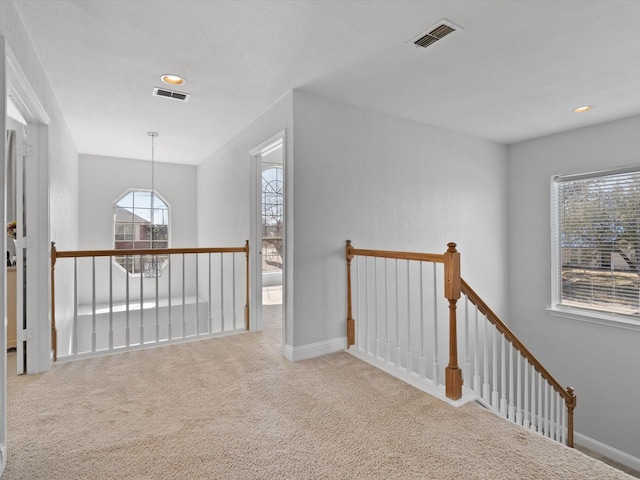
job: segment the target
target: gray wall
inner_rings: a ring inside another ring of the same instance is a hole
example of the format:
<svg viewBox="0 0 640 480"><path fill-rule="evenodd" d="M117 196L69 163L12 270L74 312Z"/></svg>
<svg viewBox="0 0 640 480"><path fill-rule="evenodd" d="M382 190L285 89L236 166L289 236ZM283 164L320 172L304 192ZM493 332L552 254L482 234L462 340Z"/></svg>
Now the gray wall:
<svg viewBox="0 0 640 480"><path fill-rule="evenodd" d="M510 284L509 313L510 325L561 384L575 386L577 394L576 430L579 434L576 441L594 447L593 440L607 445L640 459L640 327L631 330L550 315L547 309L551 304L550 179L552 175L602 170L640 163L640 116L627 119L516 144L509 147L509 274Z"/></svg>
<svg viewBox="0 0 640 480"><path fill-rule="evenodd" d="M295 159L294 192L295 209L294 214L295 346L307 345L346 335L346 281L344 251L345 240L350 239L356 247L364 248L444 253L448 242L455 241L461 254L463 275L500 315L506 312L507 231L506 186L506 146L362 108L295 91L294 96L294 155Z"/></svg>
<svg viewBox="0 0 640 480"><path fill-rule="evenodd" d="M80 209L79 213L80 223L80 249L113 249L113 206L116 200L131 189L151 190L151 162L147 161L87 155L80 155ZM170 206L170 221L171 247L195 247L197 240L196 166L189 165L155 162L155 189ZM157 143L155 148L161 148Z"/></svg>
<svg viewBox="0 0 640 480"><path fill-rule="evenodd" d="M292 257L295 246L293 235L293 217L294 203L290 201L293 170L293 146L292 94L288 93L259 117L218 150L204 160L198 167L197 179L198 205L198 246L242 246L249 237L250 233L251 193L252 187L250 151L284 129L287 136L285 148L285 204L286 208L285 235L288 241L285 262L285 273L288 277L289 292L293 291L293 281L291 274ZM290 345L293 340L294 323L292 318L291 295L284 299L287 303L285 323L285 343Z"/></svg>
<svg viewBox="0 0 640 480"><path fill-rule="evenodd" d="M76 249L78 244L78 153L49 82L13 2L9 1L0 1L0 33L10 46L30 84L50 119L49 130L49 210L50 238L67 249ZM68 291L69 295L56 298L56 317L61 318L73 311L71 292L72 277L69 270L61 266L56 272L56 285L62 290ZM40 318L37 341L39 346L38 370L49 369L50 331L50 317ZM67 335L67 325L58 323L58 337Z"/></svg>

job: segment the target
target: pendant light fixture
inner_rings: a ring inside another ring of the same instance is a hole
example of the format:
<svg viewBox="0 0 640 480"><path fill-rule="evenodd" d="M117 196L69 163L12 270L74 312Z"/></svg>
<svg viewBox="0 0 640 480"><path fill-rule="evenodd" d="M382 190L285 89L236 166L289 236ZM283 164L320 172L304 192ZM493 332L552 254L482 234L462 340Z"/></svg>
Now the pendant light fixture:
<svg viewBox="0 0 640 480"><path fill-rule="evenodd" d="M148 232L149 232L150 248L155 248L154 242L156 230L154 214L155 208L155 139L159 134L156 132L146 132L151 138L151 184L150 207L150 226ZM157 255L152 255L145 263L144 272L144 276L148 278L156 278L162 276L162 270Z"/></svg>

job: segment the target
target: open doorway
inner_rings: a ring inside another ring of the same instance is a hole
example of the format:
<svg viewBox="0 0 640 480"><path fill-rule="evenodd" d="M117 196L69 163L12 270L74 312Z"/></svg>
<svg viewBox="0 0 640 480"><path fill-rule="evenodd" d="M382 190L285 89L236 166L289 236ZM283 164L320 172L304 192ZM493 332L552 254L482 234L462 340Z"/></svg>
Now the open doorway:
<svg viewBox="0 0 640 480"><path fill-rule="evenodd" d="M282 330L285 268L284 259L285 242L284 167L284 131L263 143L251 151L252 160L254 200L252 211L252 231L250 244L253 248L252 275L252 321L254 330L270 329L275 328Z"/></svg>

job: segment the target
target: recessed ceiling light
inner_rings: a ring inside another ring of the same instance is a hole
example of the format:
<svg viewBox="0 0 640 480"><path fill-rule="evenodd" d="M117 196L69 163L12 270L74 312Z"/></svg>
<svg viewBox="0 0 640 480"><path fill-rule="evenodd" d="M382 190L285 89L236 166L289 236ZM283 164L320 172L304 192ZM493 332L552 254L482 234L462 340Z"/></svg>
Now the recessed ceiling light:
<svg viewBox="0 0 640 480"><path fill-rule="evenodd" d="M589 111L593 108L591 105L585 105L574 109L575 114L576 113L580 113L584 112Z"/></svg>
<svg viewBox="0 0 640 480"><path fill-rule="evenodd" d="M172 74L165 74L161 76L161 80L165 83L171 85L181 85L185 83L184 79L178 75Z"/></svg>

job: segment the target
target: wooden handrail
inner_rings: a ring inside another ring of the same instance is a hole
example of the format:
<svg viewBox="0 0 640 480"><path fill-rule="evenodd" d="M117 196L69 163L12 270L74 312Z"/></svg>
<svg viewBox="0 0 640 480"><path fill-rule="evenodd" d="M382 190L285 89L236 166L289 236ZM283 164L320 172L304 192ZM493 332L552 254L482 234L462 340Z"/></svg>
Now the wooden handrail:
<svg viewBox="0 0 640 480"><path fill-rule="evenodd" d="M248 332L250 328L250 320L249 297L250 288L249 281L249 242L248 239L243 247L220 247L186 248L140 249L83 250L65 251L56 251L55 242L51 242L51 314L52 324L51 331L54 362L57 360L57 335L55 313L55 265L58 258L114 257L121 256L171 255L182 254L230 253L245 253L246 272L245 299L244 315L245 319L245 328Z"/></svg>
<svg viewBox="0 0 640 480"><path fill-rule="evenodd" d="M418 253L412 252L388 251L382 250L356 249L349 246L351 258L354 256L362 256L397 259L421 261L437 263L444 263L446 255L440 254ZM348 245L350 246L350 241L347 241Z"/></svg>
<svg viewBox="0 0 640 480"><path fill-rule="evenodd" d="M173 248L151 249L123 249L101 250L60 251L56 254L57 258L71 258L94 257L117 256L131 256L160 255L214 253L237 253L246 252L248 248L246 244L244 247L203 248Z"/></svg>
<svg viewBox="0 0 640 480"><path fill-rule="evenodd" d="M500 319L465 281L461 278L461 291L496 328L531 364L540 374L564 399L568 414L568 432L567 445L573 448L573 414L577 401L575 391L572 387L564 388L542 365L536 358L522 343L517 337Z"/></svg>

